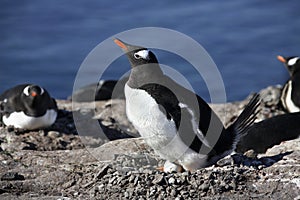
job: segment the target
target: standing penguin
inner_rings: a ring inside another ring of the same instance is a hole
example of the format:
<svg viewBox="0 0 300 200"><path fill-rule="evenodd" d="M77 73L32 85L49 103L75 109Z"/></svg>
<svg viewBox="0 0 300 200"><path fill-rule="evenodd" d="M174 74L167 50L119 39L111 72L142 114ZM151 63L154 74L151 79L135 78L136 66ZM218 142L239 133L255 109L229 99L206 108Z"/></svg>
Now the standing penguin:
<svg viewBox="0 0 300 200"><path fill-rule="evenodd" d="M189 171L193 171L199 168L208 166L214 163L221 158L231 153L235 148L236 144L241 136L245 134L256 118L257 110L260 101L258 94L254 96L235 122L227 128L224 127L221 121L205 101L196 94L180 85L164 74L155 55L151 51L146 48L127 44L119 39L113 41L124 50L128 58L131 65L131 71L129 79L125 85L126 113L128 118L139 132L149 146L153 148L155 152L163 158L167 160L163 170L167 172L180 170L180 166Z"/></svg>
<svg viewBox="0 0 300 200"><path fill-rule="evenodd" d="M55 121L57 116L57 107L56 103L54 99L50 97L49 93L43 88L37 85L29 84L22 84L14 87L5 91L4 93L0 95L0 110L2 118L2 122L7 126L12 126L16 128L31 130L48 127L52 125Z"/></svg>
<svg viewBox="0 0 300 200"><path fill-rule="evenodd" d="M289 112L299 112L300 110L300 58L298 57L292 56L294 57L289 57L277 56L278 60L282 62L286 67L290 75L290 78L284 86L282 91L281 98L281 102L285 110Z"/></svg>

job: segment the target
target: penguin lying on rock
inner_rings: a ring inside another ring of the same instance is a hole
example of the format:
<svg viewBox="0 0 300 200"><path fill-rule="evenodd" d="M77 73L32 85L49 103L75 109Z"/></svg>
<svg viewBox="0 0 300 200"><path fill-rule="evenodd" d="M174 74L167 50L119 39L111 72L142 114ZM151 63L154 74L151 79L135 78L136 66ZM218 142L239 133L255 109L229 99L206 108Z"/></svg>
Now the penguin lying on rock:
<svg viewBox="0 0 300 200"><path fill-rule="evenodd" d="M1 121L7 126L12 126L15 128L30 130L45 128L51 126L55 122L57 115L57 107L56 103L54 99L50 97L49 93L43 88L37 85L29 84L22 84L14 87L5 91L4 93L0 95L0 105Z"/></svg>
<svg viewBox="0 0 300 200"><path fill-rule="evenodd" d="M262 121L257 123L250 127L248 133L243 136L240 140L237 145L236 152L243 153L251 149L258 153L266 153L267 149L279 144L282 142L289 140L296 139L300 136L300 126L299 122L300 118L300 112L295 113L289 113L276 116Z"/></svg>
<svg viewBox="0 0 300 200"><path fill-rule="evenodd" d="M267 149L282 142L298 138L300 135L300 93L300 58L295 56L289 57L277 56L277 59L284 64L290 74L290 78L283 87L280 99L281 103L283 107L288 113L276 116L262 121L254 124L249 130L247 134L242 137L237 146L236 151L242 153L246 151L251 149L258 153L263 153L267 151Z"/></svg>

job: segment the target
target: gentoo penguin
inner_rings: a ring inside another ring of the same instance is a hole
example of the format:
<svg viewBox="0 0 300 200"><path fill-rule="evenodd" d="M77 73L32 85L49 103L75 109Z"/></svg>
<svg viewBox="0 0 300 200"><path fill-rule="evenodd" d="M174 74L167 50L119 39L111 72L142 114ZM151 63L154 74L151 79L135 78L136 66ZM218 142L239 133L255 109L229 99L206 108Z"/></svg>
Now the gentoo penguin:
<svg viewBox="0 0 300 200"><path fill-rule="evenodd" d="M51 98L48 92L43 88L37 85L29 84L22 84L14 87L5 91L4 93L0 95L1 109L2 122L7 126L11 126L22 129L31 130L48 127L52 125L55 121L57 116L57 106L55 100Z"/></svg>
<svg viewBox="0 0 300 200"><path fill-rule="evenodd" d="M146 48L128 44L116 38L114 42L124 50L128 58L131 65L131 71L129 79L125 85L126 113L128 118L144 139L147 144L154 149L157 154L166 160L163 170L169 172L180 168L176 166L182 166L184 170L191 171L214 164L218 160L223 157L230 154L234 149L241 135L245 134L255 119L260 99L258 95L254 95L250 102L235 122L230 127L225 128L220 120L206 102L196 94L180 85L163 73L156 57L151 51Z"/></svg>
<svg viewBox="0 0 300 200"><path fill-rule="evenodd" d="M299 112L300 110L300 58L298 57L289 57L277 56L278 60L282 62L286 67L290 75L290 78L284 86L282 91L281 98L281 102L285 110L289 112Z"/></svg>
<svg viewBox="0 0 300 200"><path fill-rule="evenodd" d="M248 150L252 149L257 153L265 153L267 149L272 147L272 146L280 144L281 142L298 138L300 135L300 126L299 122L300 116L300 112L295 113L289 113L273 117L254 124L254 125L250 127L247 134L241 138L237 145L236 152L243 153Z"/></svg>

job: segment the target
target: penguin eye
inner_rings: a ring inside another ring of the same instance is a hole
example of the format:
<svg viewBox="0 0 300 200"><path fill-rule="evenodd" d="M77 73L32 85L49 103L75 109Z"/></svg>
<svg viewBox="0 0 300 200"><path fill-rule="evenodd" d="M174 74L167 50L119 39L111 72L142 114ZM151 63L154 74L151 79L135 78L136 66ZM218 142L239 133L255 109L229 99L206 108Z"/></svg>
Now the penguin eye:
<svg viewBox="0 0 300 200"><path fill-rule="evenodd" d="M141 58L145 60L150 60L149 54L149 50L141 50L135 53L134 54L134 58L137 59L141 59Z"/></svg>
<svg viewBox="0 0 300 200"><path fill-rule="evenodd" d="M141 57L138 53L134 53L134 58L136 59L140 59Z"/></svg>

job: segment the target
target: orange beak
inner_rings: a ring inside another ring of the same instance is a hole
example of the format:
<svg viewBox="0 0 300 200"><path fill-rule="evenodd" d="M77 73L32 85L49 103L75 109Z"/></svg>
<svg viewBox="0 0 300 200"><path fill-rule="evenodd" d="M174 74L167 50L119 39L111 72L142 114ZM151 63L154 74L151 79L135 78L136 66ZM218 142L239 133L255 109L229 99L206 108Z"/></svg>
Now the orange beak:
<svg viewBox="0 0 300 200"><path fill-rule="evenodd" d="M128 49L126 45L121 41L118 39L114 39L114 42L120 47L124 50L127 51Z"/></svg>
<svg viewBox="0 0 300 200"><path fill-rule="evenodd" d="M36 97L38 94L35 92L31 92L31 96L34 97Z"/></svg>
<svg viewBox="0 0 300 200"><path fill-rule="evenodd" d="M280 62L285 63L286 63L286 59L282 56L278 55L277 58Z"/></svg>

